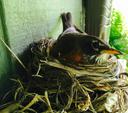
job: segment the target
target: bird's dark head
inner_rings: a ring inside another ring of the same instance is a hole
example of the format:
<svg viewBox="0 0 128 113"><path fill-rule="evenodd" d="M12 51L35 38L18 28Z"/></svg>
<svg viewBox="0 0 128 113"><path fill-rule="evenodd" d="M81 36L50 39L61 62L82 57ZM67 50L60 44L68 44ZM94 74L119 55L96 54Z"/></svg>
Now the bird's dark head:
<svg viewBox="0 0 128 113"><path fill-rule="evenodd" d="M119 55L119 54L123 54L120 51L112 48L109 45L105 44L104 42L99 39L97 37L94 37L94 39L92 39L92 45L91 45L93 49L94 49L94 51L99 51L100 54L102 54L102 53L113 54L113 55ZM93 38L93 37L92 37Z"/></svg>
<svg viewBox="0 0 128 113"><path fill-rule="evenodd" d="M121 52L117 50L110 47L102 41L96 37L94 36L88 35L82 38L85 40L83 40L81 45L84 47L82 47L84 52L86 51L87 52L91 54L89 55L98 54L103 54L103 53L116 55L121 54L123 54Z"/></svg>

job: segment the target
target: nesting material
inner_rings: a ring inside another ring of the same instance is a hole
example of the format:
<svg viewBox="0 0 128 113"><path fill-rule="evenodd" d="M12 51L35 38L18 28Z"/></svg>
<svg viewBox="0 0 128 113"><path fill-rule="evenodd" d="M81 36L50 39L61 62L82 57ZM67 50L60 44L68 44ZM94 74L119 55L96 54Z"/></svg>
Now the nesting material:
<svg viewBox="0 0 128 113"><path fill-rule="evenodd" d="M85 65L87 64L75 64L52 58L49 54L50 48L53 42L49 39L43 39L30 48L33 55L33 60L31 63L32 70L31 68L32 75L28 84L20 80L14 80L18 86L15 92L14 97L15 103L11 103L1 108L0 113L5 113L2 111L7 111L12 110L11 112L39 113L82 113L80 112L89 113L126 113L128 110L128 87L127 89L128 82L128 78L126 73L121 74L121 66L118 61L118 59L114 56L101 55L97 59L95 64ZM13 106L14 110L10 109L10 106ZM15 104L17 107L14 108Z"/></svg>
<svg viewBox="0 0 128 113"><path fill-rule="evenodd" d="M127 90L128 80L126 75L121 75L121 70L122 68L118 60L115 56L108 56L105 54L102 55L97 58L97 63L88 65L84 64L71 64L67 62L55 59L50 57L48 53L46 54L40 54L45 51L49 50L49 43L51 43L51 41L47 40L47 41L44 38L42 45L43 46L37 46L33 48L32 48L34 56L33 65L34 69L38 70L33 77L36 85L41 87L41 90L46 91L47 91L51 100L50 102L53 109L53 110L69 112L69 111L76 112L92 112L96 113L103 112L109 113L110 112L116 112L121 113L121 112L125 113L128 107L126 99L127 99ZM44 49L44 41L45 41L47 42ZM40 82L35 81L37 78ZM122 79L122 76L126 76L124 77Z"/></svg>

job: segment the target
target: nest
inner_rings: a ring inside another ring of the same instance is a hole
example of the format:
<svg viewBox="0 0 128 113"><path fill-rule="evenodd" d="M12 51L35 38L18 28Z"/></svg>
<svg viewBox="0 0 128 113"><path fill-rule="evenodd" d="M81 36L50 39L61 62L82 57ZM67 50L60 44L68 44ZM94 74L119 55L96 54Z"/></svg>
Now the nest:
<svg viewBox="0 0 128 113"><path fill-rule="evenodd" d="M18 112L33 113L82 113L80 112L89 113L124 113L128 111L128 87L127 89L128 82L128 78L126 75L120 74L120 64L118 63L118 59L114 56L109 57L105 55L99 56L97 63L88 65L84 64L73 64L52 58L49 54L49 48L52 42L52 41L47 39L43 39L32 46L31 50L33 55L33 60L31 63L31 72L33 73L30 79L29 83L25 83L19 80L14 80L18 86L15 91L14 98L16 102L10 104L6 107L2 108L1 113L3 113L8 110L10 110L10 105L13 113ZM104 59L105 56L105 61Z"/></svg>

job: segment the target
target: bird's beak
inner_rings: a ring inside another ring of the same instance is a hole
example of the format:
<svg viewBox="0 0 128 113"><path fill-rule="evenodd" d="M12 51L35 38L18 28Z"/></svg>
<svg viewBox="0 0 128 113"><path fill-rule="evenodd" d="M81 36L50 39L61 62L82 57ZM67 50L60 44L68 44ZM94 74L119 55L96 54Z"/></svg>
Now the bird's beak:
<svg viewBox="0 0 128 113"><path fill-rule="evenodd" d="M122 53L118 50L116 50L112 48L109 49L100 51L102 52L100 53L104 53L116 55L121 55Z"/></svg>

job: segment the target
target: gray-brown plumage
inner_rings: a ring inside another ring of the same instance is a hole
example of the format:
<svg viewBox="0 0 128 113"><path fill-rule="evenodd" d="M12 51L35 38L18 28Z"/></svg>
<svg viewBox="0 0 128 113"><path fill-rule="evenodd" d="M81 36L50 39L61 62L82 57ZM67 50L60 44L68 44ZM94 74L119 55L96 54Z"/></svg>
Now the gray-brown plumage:
<svg viewBox="0 0 128 113"><path fill-rule="evenodd" d="M94 36L88 35L80 30L76 29L72 22L72 18L71 13L67 12L69 13L64 13L61 15L62 19L63 27L63 31L62 33L57 40L53 45L50 54L51 52L51 56L55 57L53 58L62 59L70 62L78 63L85 62L89 62L89 58L93 57L91 56L96 56L104 52L110 54L120 54L120 52L116 50L111 48L106 44L96 37Z"/></svg>

